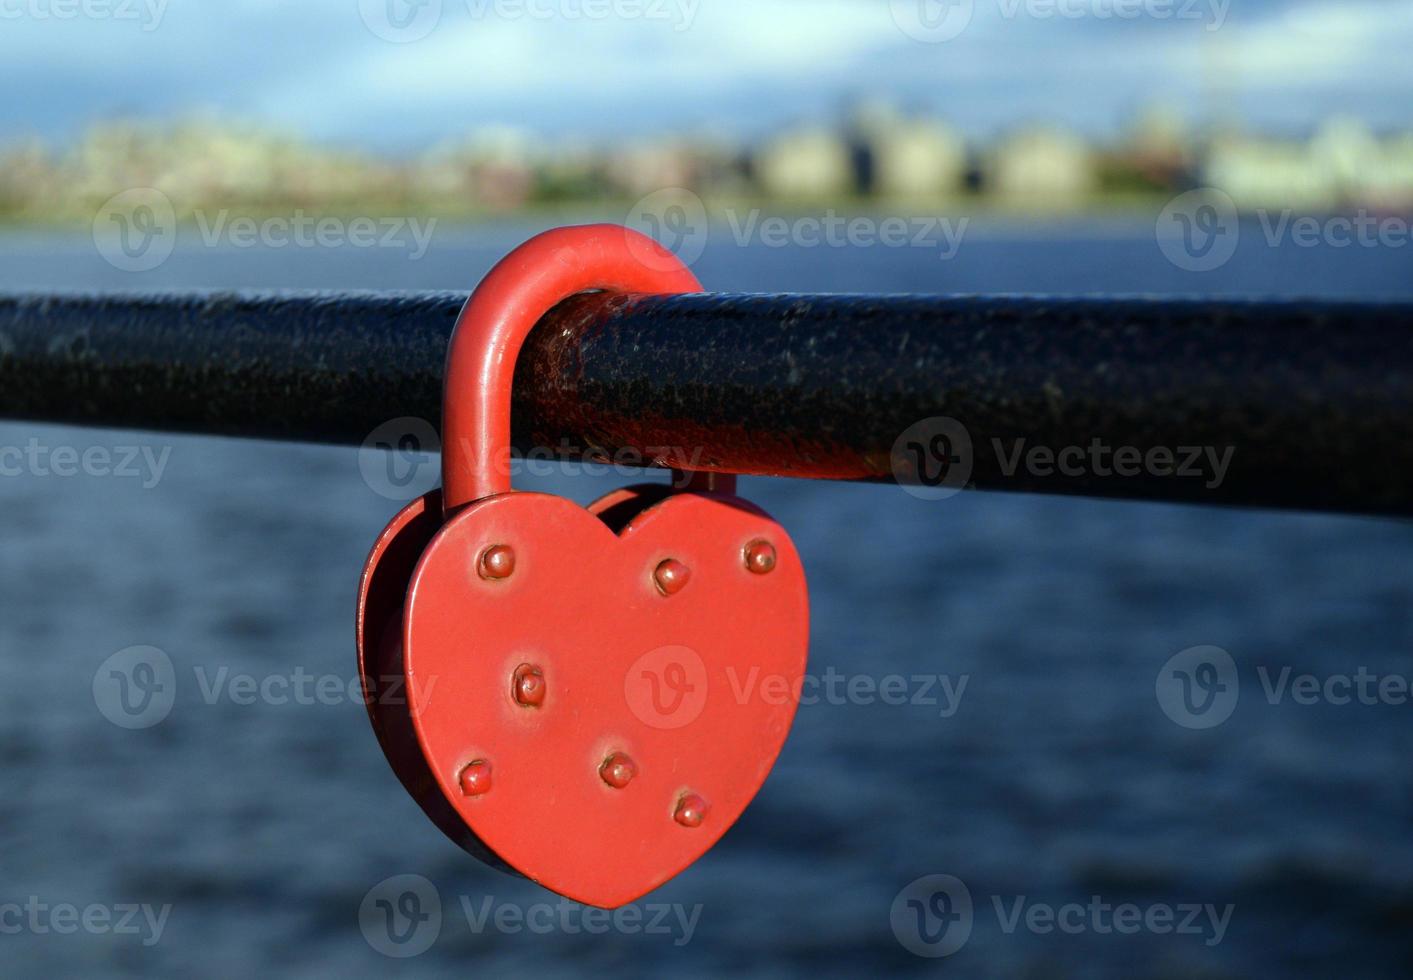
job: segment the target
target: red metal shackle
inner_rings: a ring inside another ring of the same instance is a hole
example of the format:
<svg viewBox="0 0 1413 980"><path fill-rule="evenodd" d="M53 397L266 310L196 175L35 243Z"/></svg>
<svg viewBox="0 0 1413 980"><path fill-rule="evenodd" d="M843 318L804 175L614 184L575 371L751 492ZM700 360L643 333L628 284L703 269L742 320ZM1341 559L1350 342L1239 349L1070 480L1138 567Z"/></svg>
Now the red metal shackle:
<svg viewBox="0 0 1413 980"><path fill-rule="evenodd" d="M443 399L443 476L444 508L447 516L475 500L510 491L511 393L516 358L530 331L553 306L576 294L593 290L655 294L702 292L700 282L677 257L646 236L623 226L600 224L555 229L539 235L512 251L488 273L461 311L449 345Z"/></svg>

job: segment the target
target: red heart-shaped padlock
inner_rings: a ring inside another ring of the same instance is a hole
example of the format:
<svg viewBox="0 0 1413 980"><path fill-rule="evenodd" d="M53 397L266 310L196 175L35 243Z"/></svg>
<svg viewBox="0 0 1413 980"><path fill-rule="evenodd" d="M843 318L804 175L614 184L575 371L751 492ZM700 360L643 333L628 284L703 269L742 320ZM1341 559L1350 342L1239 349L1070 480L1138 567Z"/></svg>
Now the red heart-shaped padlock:
<svg viewBox="0 0 1413 980"><path fill-rule="evenodd" d="M405 660L410 713L434 778L477 839L511 867L567 897L612 908L660 885L705 852L738 817L765 779L787 735L795 708L795 699L762 696L771 689L795 691L804 668L803 630L807 615L799 557L777 524L739 499L693 494L674 495L637 515L618 536L590 512L560 498L526 493L495 496L461 511L434 537L413 577L407 603Z"/></svg>
<svg viewBox="0 0 1413 980"><path fill-rule="evenodd" d="M805 667L808 625L807 593L799 557L782 527L734 494L730 477L704 493L640 487L611 494L587 510L562 499L509 489L509 382L520 343L542 313L573 293L597 287L635 293L696 289L690 273L651 241L619 227L593 226L547 233L511 254L480 285L457 323L448 362L443 469L446 488L405 508L382 534L364 571L358 622L361 667L373 725L396 773L439 827L470 851L584 903L614 908L652 890L704 854L735 821L763 783L788 735Z"/></svg>

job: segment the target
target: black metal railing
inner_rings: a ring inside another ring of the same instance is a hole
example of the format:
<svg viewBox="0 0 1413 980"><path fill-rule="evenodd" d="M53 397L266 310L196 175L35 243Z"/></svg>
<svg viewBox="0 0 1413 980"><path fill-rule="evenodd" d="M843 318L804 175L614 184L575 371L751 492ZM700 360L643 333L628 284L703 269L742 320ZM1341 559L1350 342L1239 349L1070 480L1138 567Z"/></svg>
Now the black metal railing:
<svg viewBox="0 0 1413 980"><path fill-rule="evenodd" d="M929 476L899 459L899 436L948 418L969 442L966 484L974 488L1406 515L1413 512L1413 304L1037 297L787 295L585 296L562 303L537 326L516 367L515 444L571 458L633 453L655 464L790 477L909 482ZM389 419L416 415L439 427L443 357L464 294L208 294L0 295L0 417L74 424L356 444ZM1201 474L1176 472L1192 451L1207 454Z"/></svg>

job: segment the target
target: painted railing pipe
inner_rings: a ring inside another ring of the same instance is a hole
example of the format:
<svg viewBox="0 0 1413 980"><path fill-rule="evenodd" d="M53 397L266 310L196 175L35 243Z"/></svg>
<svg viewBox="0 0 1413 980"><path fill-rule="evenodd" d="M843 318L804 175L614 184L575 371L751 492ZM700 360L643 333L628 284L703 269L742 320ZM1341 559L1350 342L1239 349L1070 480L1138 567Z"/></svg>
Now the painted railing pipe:
<svg viewBox="0 0 1413 980"><path fill-rule="evenodd" d="M1397 515L1413 514L1413 304L1129 298L708 294L670 297L587 294L564 302L538 324L516 367L514 438L519 451L761 475L917 484L939 497L957 487ZM0 294L0 418L356 445L391 418L420 417L439 429L445 347L464 294L287 294L195 293L162 295Z"/></svg>

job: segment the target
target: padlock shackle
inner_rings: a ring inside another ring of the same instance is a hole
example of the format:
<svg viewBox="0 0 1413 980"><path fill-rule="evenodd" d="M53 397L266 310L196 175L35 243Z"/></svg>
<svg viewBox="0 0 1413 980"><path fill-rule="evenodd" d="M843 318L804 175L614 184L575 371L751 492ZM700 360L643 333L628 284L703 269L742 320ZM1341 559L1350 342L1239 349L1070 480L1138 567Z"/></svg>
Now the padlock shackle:
<svg viewBox="0 0 1413 980"><path fill-rule="evenodd" d="M701 283L677 257L645 235L619 225L599 224L554 229L534 237L504 257L481 282L462 309L449 342L443 396L443 471L444 509L448 516L471 502L511 490L511 393L516 359L527 336L543 316L562 301L579 293L598 290L643 294L673 294L702 292Z"/></svg>

